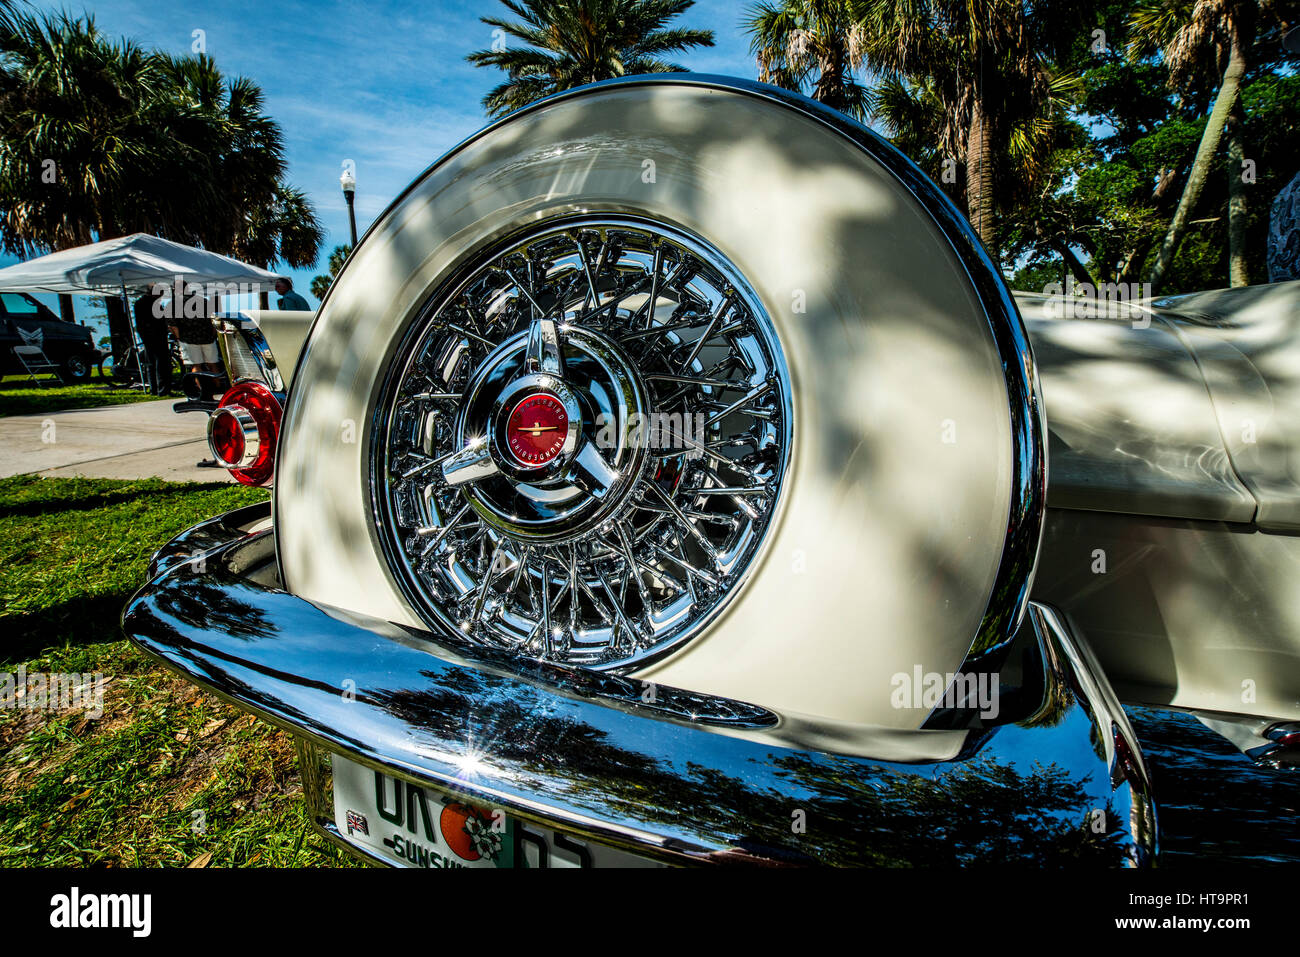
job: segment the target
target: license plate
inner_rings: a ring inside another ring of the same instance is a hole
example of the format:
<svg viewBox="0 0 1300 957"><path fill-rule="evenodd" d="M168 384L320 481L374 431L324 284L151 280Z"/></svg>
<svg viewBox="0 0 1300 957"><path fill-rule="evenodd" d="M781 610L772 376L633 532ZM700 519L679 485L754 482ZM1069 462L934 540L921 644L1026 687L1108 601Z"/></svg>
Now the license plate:
<svg viewBox="0 0 1300 957"><path fill-rule="evenodd" d="M332 758L335 825L344 839L397 867L441 868L464 867L657 867L659 863L517 819L498 808L468 802L426 786L414 785L334 754Z"/></svg>

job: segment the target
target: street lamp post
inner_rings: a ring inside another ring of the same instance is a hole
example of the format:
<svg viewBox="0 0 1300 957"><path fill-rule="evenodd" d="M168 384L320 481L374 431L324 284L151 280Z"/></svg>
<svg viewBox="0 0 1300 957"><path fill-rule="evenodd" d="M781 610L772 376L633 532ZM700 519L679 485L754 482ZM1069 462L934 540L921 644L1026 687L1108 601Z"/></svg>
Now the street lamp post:
<svg viewBox="0 0 1300 957"><path fill-rule="evenodd" d="M350 167L345 167L340 177L340 184L347 204L349 219L352 249L357 247L357 232L354 208L354 201L356 185L356 179L355 175Z"/></svg>

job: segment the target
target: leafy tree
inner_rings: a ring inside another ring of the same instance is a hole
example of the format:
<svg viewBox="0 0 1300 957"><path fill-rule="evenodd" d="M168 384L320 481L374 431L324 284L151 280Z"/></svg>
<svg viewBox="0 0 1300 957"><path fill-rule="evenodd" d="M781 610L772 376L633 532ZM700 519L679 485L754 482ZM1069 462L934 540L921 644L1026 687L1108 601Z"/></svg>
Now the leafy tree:
<svg viewBox="0 0 1300 957"><path fill-rule="evenodd" d="M352 248L350 244L343 244L335 247L329 255L326 274L313 277L310 284L310 291L317 300L323 300L331 285L350 253Z"/></svg>
<svg viewBox="0 0 1300 957"><path fill-rule="evenodd" d="M1252 0L1145 0L1132 14L1131 55L1142 56L1159 47L1169 71L1169 82L1175 89L1186 89L1210 68L1221 72L1221 81L1177 207L1147 279L1158 287L1179 245L1203 189L1229 117L1237 107L1237 96L1246 73L1248 52L1254 38L1258 4ZM1245 285L1244 267L1239 249L1234 257L1233 285Z"/></svg>
<svg viewBox="0 0 1300 957"><path fill-rule="evenodd" d="M751 51L757 58L761 80L797 92L808 92L812 98L858 119L865 119L871 107L870 91L854 76L863 64L863 29L856 16L852 0L779 0L775 2L762 2L751 9L746 26L751 35Z"/></svg>
<svg viewBox="0 0 1300 957"><path fill-rule="evenodd" d="M27 254L34 248L60 248L91 242L97 234L106 237L120 234L127 219L149 174L166 172L156 160L159 142L154 93L165 81L159 62L129 41L116 42L99 33L91 19L74 20L64 15L32 16L10 12L0 22L0 193L0 242L8 252ZM175 196L151 195L148 210L134 209L167 227L184 228Z"/></svg>
<svg viewBox="0 0 1300 957"><path fill-rule="evenodd" d="M481 17L502 42L507 37L524 42L522 47L509 47L498 41L491 49L474 52L466 58L476 66L500 68L508 78L484 97L483 104L489 115L500 116L550 94L601 80L637 74L682 71L681 67L662 58L700 46L713 46L713 31L668 27L669 23L692 6L694 0L501 0L518 21L497 17Z"/></svg>
<svg viewBox="0 0 1300 957"><path fill-rule="evenodd" d="M1133 285L1148 276L1172 221L1203 136L1220 76L1201 70L1199 81L1171 82L1169 68L1159 51L1136 59L1127 55L1134 4L1129 0L1111 0L1097 9L1095 24L1106 28L1110 43L1077 44L1061 65L1080 74L1085 92L1072 116L1084 139L1061 139L1052 158L1055 181L1041 199L1004 211L998 237L1004 254L1020 269L1013 281L1021 287L1040 288L1043 281L1061 280L1060 252L1033 240L1037 219L1066 216L1075 249L1088 256L1087 267L1098 281ZM1295 173L1300 149L1300 131L1293 117L1300 114L1300 83L1280 42L1281 24L1274 4L1260 25L1238 101L1241 117L1238 135L1246 145L1256 182L1243 182L1242 165L1222 143L1212 167L1227 174L1210 176L1188 218L1177 252L1167 265L1160 283L1165 292L1220 287L1231 281L1232 219L1244 224L1244 242L1236 242L1247 277L1265 278L1269 200ZM1246 205L1243 198L1234 205L1234 191L1264 198Z"/></svg>
<svg viewBox="0 0 1300 957"><path fill-rule="evenodd" d="M242 76L227 81L207 55L178 58L159 55L174 90L163 103L170 108L169 127L178 131L178 147L190 151L190 171L200 170L208 181L219 186L208 200L214 215L198 232L201 243L265 268L280 261L294 267L310 267L316 262L323 231L304 192L284 183L283 137L278 124L264 113L264 94L256 84Z"/></svg>
<svg viewBox="0 0 1300 957"><path fill-rule="evenodd" d="M1242 90L1241 103L1244 116L1243 137L1255 162L1256 182L1249 186L1249 191L1262 199L1250 204L1245 219L1247 276L1257 282L1267 281L1268 234L1272 200L1300 170L1300 125L1295 121L1300 115L1300 74L1289 71L1265 73ZM1241 164L1229 159L1229 175L1240 181Z"/></svg>
<svg viewBox="0 0 1300 957"><path fill-rule="evenodd" d="M942 114L932 125L950 160L962 163L967 213L978 235L991 250L995 248L995 213L999 200L997 169L999 156L1011 156L1021 169L1040 173L1059 110L1055 104L1067 97L1074 82L1053 64L1076 37L1081 15L1071 0L993 0L975 5L961 0L861 0L865 65L895 86L884 106L892 123L897 123L905 107L893 93L921 91L917 105Z"/></svg>
<svg viewBox="0 0 1300 957"><path fill-rule="evenodd" d="M314 264L322 230L305 196L285 183L280 129L263 111L262 91L248 79L225 80L208 57L173 58L100 33L92 17L0 11L0 248L22 255L77 245L139 231L152 233L270 266L281 260L297 266Z"/></svg>
<svg viewBox="0 0 1300 957"><path fill-rule="evenodd" d="M1073 249L1078 244L1088 248L1086 214L1075 205L1059 202L1056 195L1064 183L1091 155L1086 131L1069 116L1069 108L1081 91L1077 76L1060 72L1051 78L1046 98L1037 104L1037 111L1005 118L1008 147L992 157L999 227L990 248L1014 257L1030 252L1063 258L1079 281L1092 281L1087 267ZM961 206L967 206L966 183L955 157L961 154L963 132L953 121L931 79L919 85L888 78L875 89L873 114L894 143L912 158Z"/></svg>
<svg viewBox="0 0 1300 957"><path fill-rule="evenodd" d="M1157 64L1129 62L1124 56L1123 29L1131 5L1123 0L1115 0L1093 12L1095 17L1061 53L1058 68L1079 79L1075 103L1058 115L1043 175L1033 191L1024 191L1002 210L997 238L1004 261L1020 265L1012 283L1019 288L1042 288L1046 282L1064 281L1067 274L1094 285L1114 281L1115 263L1141 238L1157 229L1162 219L1152 204L1150 184L1158 179L1158 170L1136 161L1130 151L1134 142L1160 128L1171 109L1163 68Z"/></svg>
<svg viewBox="0 0 1300 957"><path fill-rule="evenodd" d="M1076 282L1097 286L1098 278L1093 272L1102 233L1115 227L1113 222L1104 222L1098 213L1098 204L1084 202L1078 194L1065 188L1067 183L1078 178L1092 168L1096 153L1082 125L1072 122L1062 128L1060 146L1051 153L1049 171L1041 177L1038 189L1022 197L999 221L998 242L1004 260L1016 261L1025 260L1028 266L1040 266L1058 258ZM1018 288L1041 288L1048 282L1063 281L1065 277L1052 268L1050 278L1025 286L1025 276L1039 277L1038 271L1016 277ZM1086 263L1075 249L1082 249L1089 259Z"/></svg>

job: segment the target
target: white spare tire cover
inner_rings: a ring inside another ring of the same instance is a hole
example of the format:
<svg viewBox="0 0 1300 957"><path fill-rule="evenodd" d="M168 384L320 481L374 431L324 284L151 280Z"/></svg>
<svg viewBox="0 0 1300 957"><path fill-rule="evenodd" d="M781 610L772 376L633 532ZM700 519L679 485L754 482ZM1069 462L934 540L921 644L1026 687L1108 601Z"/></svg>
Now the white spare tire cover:
<svg viewBox="0 0 1300 957"><path fill-rule="evenodd" d="M725 598L691 639L623 670L636 678L832 720L914 729L928 716L918 700L899 708L897 675L954 673L971 654L1005 642L1023 611L1041 526L1044 462L1032 360L1020 321L998 274L956 211L912 165L864 128L803 98L755 84L672 75L597 85L540 102L489 127L435 164L375 222L330 289L303 350L287 406L275 490L277 551L287 589L314 602L441 632L448 623L420 603L386 556L382 474L376 474L385 391L414 326L467 263L520 234L571 220L629 218L697 239L736 271L779 341L790 415L781 490L759 547Z"/></svg>

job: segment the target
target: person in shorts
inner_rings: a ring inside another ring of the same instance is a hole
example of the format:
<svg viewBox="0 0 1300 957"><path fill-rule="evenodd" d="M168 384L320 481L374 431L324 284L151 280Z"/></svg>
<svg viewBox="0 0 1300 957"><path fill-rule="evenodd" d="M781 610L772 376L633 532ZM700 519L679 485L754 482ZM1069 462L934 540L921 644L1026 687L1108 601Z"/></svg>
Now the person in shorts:
<svg viewBox="0 0 1300 957"><path fill-rule="evenodd" d="M224 389L227 385L210 309L206 301L198 316L186 316L185 303L178 303L173 299L173 316L170 327L181 346L189 372L204 372L223 377L217 389ZM206 458L196 463L199 468L218 468L219 464L212 458ZM196 388L200 396L206 392L200 383ZM187 394L193 395L187 387Z"/></svg>
<svg viewBox="0 0 1300 957"><path fill-rule="evenodd" d="M223 374L223 370L214 327L211 319L207 314L208 310L204 309L202 316L190 316L178 315L173 318L173 331L181 345L187 363L193 371L207 372L219 375Z"/></svg>

